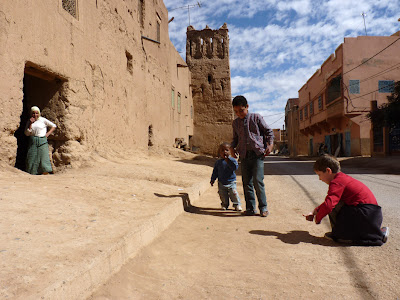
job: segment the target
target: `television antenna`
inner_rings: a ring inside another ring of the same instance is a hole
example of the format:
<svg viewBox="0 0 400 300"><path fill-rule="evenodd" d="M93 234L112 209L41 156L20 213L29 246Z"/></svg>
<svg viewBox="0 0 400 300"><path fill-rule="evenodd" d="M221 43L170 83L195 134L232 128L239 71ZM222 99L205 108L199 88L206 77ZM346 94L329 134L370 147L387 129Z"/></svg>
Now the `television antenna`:
<svg viewBox="0 0 400 300"><path fill-rule="evenodd" d="M367 36L367 32L366 28L365 17L367 14L363 12L362 12L361 16L362 14L364 22L365 35Z"/></svg>
<svg viewBox="0 0 400 300"><path fill-rule="evenodd" d="M172 11L180 9L187 9L188 13L189 23L189 25L191 25L190 18L190 9L193 8L197 7L201 8L202 4L198 0L196 4L192 4L179 7L171 9L168 11Z"/></svg>

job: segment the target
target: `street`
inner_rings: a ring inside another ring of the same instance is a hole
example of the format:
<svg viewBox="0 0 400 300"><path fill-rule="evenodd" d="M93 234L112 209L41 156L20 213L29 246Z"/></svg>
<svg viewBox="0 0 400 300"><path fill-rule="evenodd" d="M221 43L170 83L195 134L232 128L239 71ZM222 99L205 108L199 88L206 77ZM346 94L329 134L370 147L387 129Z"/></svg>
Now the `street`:
<svg viewBox="0 0 400 300"><path fill-rule="evenodd" d="M299 161L278 157L267 157L265 164L265 179L270 216L266 218L242 216L233 210L223 211L219 209L219 199L216 186L211 188L186 212L179 216L172 225L128 263L88 299L277 299L396 299L400 297L400 249L398 229L399 225L399 190L400 176L379 174L349 168L341 170L365 183L372 190L383 210L383 226L390 226L389 242L381 247L358 247L337 244L324 238L324 233L331 230L327 218L319 225L304 220L302 214L310 211L322 202L329 186L319 180L312 170L313 161ZM240 174L238 172L238 189L244 207L244 200Z"/></svg>

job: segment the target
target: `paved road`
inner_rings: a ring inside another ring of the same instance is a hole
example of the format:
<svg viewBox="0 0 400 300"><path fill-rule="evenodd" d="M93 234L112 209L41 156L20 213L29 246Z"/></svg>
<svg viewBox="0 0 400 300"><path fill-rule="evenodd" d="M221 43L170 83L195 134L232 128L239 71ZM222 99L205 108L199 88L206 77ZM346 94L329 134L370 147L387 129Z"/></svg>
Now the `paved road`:
<svg viewBox="0 0 400 300"><path fill-rule="evenodd" d="M349 247L336 244L323 238L324 233L330 229L326 219L318 226L303 220L301 214L311 210L323 200L328 187L312 172L312 161L296 161L278 157L268 157L266 161L266 179L268 203L271 214L268 218L244 217L233 211L224 212L218 209L219 202L215 187L207 191L190 211L182 215L155 241L127 264L90 298L95 300L104 299L395 299L400 298L400 250L398 229L399 225L399 190L400 176L380 174L349 169L343 171L366 183L376 195L384 213L384 224L391 227L389 242L381 247ZM237 189L241 192L242 188L240 184Z"/></svg>

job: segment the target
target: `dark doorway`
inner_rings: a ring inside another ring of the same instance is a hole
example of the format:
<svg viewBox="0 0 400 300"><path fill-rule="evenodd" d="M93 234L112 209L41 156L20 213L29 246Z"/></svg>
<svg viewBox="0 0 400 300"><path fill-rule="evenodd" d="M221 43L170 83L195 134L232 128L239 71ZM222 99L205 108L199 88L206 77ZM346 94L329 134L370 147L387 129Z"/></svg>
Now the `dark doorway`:
<svg viewBox="0 0 400 300"><path fill-rule="evenodd" d="M38 106L41 111L41 116L47 118L56 124L55 116L48 116L51 109L48 109L51 100L58 95L64 81L58 76L43 70L38 67L36 67L31 63L26 63L23 82L23 109L20 118L20 126L14 134L17 140L17 150L15 167L21 170L25 171L25 163L27 152L28 142L28 138L24 133L26 124L30 117L30 108L33 106Z"/></svg>

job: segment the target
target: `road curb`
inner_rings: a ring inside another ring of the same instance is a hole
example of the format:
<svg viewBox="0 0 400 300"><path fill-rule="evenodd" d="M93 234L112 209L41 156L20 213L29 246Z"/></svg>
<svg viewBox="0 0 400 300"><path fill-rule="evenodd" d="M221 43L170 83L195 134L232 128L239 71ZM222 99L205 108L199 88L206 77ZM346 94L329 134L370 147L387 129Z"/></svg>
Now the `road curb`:
<svg viewBox="0 0 400 300"><path fill-rule="evenodd" d="M85 299L91 295L96 289L104 283L124 265L128 260L133 258L141 249L149 244L175 220L177 216L184 212L185 201L189 200L189 204L194 204L199 198L210 186L208 180L205 180L179 192L182 197L177 196L176 200L171 202L160 209L157 214L145 221L140 226L133 228L115 244L92 259L89 264L82 266L76 266L76 269L68 274L58 274L57 282L53 283L46 288L33 294L27 299Z"/></svg>

